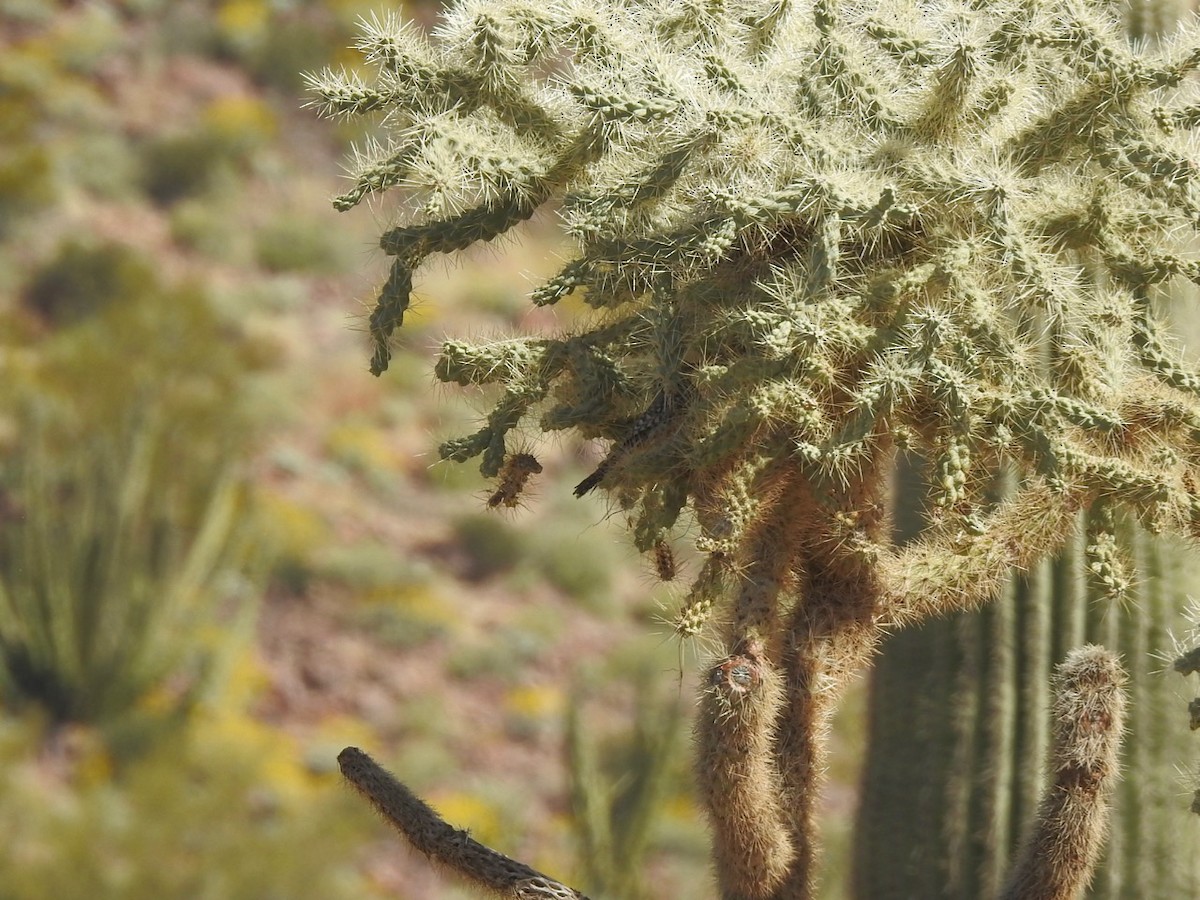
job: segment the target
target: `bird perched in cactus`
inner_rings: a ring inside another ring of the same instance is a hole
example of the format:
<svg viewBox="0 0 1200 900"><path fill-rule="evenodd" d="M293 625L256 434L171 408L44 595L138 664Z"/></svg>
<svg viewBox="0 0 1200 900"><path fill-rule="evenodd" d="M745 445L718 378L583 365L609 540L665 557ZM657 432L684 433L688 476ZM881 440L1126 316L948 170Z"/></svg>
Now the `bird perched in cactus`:
<svg viewBox="0 0 1200 900"><path fill-rule="evenodd" d="M379 245L394 261L370 319L373 373L383 373L422 263L505 234L544 208L559 213L577 255L530 298L542 306L576 292L596 314L561 336L446 343L435 371L444 382L499 385L498 403L476 433L444 443L440 453L498 477L513 454L511 432L522 423L608 442L608 458L576 491L603 490L627 512L636 545L646 552L689 529L706 559L677 616L681 634L710 629L725 649L704 681L695 766L713 827L718 880L725 898L810 898L814 881L814 811L828 721L840 689L868 663L883 630L989 601L1012 569L1030 567L1069 537L1081 509L1125 510L1151 529L1200 534L1200 375L1185 368L1154 300L1156 287L1176 278L1200 279L1200 265L1185 252L1200 220L1197 168L1190 137L1200 118L1192 74L1200 65L1200 25L1186 23L1173 43L1131 49L1108 4L1094 0L1011 0L919 3L762 0L468 0L451 5L431 37L394 17L365 23L360 43L371 77L327 72L310 80L325 114L379 117L380 138L357 151L351 188L334 202L343 211L383 191L403 194L413 215L383 233ZM926 503L932 525L921 539L898 549L888 540L886 482L898 447L927 457L938 474ZM1101 527L1090 538L1092 572L1118 595L1130 576ZM1002 498L994 488L1000 471L1015 487Z"/></svg>

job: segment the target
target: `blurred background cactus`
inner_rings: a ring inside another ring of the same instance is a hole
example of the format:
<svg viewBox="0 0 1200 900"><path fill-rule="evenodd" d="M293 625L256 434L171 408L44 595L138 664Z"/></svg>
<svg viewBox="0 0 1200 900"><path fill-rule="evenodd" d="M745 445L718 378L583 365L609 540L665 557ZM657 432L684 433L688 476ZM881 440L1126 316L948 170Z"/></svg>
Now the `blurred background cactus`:
<svg viewBox="0 0 1200 900"><path fill-rule="evenodd" d="M226 472L191 472L175 458L170 481L165 480L161 423L139 423L107 439L93 433L85 454L57 454L36 423L26 423L22 458L9 461L17 480L4 486L8 513L0 534L0 645L0 689L7 704L38 703L60 721L104 723L132 713L174 675L177 695L170 704L184 706L204 685L205 660L192 636L204 629L221 605L207 595L220 588L221 576L237 578L248 561L242 547L248 535L236 523L245 513L238 509L237 491ZM196 496L187 498L189 475L198 482ZM198 510L187 507L201 496L205 501Z"/></svg>
<svg viewBox="0 0 1200 900"><path fill-rule="evenodd" d="M204 691L214 649L196 637L252 615L265 569L264 545L237 465L253 436L253 392L245 389L247 368L240 342L230 339L205 293L195 286L167 287L135 252L118 244L85 247L71 241L35 273L24 297L28 309L56 328L25 367L13 370L0 412L19 439L9 441L0 480L0 701L17 709L33 702L58 721L113 726L153 709L161 717L183 712Z"/></svg>
<svg viewBox="0 0 1200 900"><path fill-rule="evenodd" d="M976 607L1001 595L1014 568L1031 574L989 611L976 662L996 679L981 697L981 754L963 763L997 788L976 798L986 829L967 839L1001 847L1034 804L1033 783L1012 780L1017 759L1032 774L1049 742L1044 703L1003 674L1027 666L1040 680L1086 628L1051 639L1053 617L1080 616L1049 596L1047 559L1086 530L1087 573L1106 603L1127 601L1137 581L1136 531L1197 533L1197 377L1180 360L1160 290L1200 274L1187 249L1198 209L1191 148L1200 30L1189 20L1173 42L1130 41L1111 4L1085 0L936 6L759 2L542 5L515 0L453 4L430 39L397 16L365 21L359 45L370 74L328 71L309 80L325 115L380 120L379 134L358 147L341 211L382 193L400 197L401 222L385 230L379 246L394 261L370 319L373 374L386 371L422 263L502 236L545 209L561 214L576 256L531 295L537 307L577 294L595 314L563 333L445 344L436 371L441 381L496 390L494 407L480 430L442 445L445 460L480 459L481 474L503 481L516 453L538 455L529 435L565 431L607 442L606 454L574 493L602 489L626 517L638 550L657 554L686 532L706 557L675 621L680 634L712 633L718 656L703 684L696 775L713 828L718 881L726 897L810 897L814 889L814 818L829 720L838 695L871 658L885 630ZM897 448L929 463L922 534L896 546L887 528L888 488ZM1105 628L1144 651L1149 625L1114 626ZM1031 636L1018 652L1007 638L1013 628ZM995 799L1011 795L1023 804L1016 814Z"/></svg>
<svg viewBox="0 0 1200 900"><path fill-rule="evenodd" d="M652 900L659 895L648 872L648 849L656 826L662 822L661 809L684 773L677 764L684 730L683 706L678 697L669 698L653 684L654 675L649 666L634 679L633 731L604 741L588 725L586 693L577 689L568 708L565 735L573 817L578 843L580 879L590 896L622 900Z"/></svg>

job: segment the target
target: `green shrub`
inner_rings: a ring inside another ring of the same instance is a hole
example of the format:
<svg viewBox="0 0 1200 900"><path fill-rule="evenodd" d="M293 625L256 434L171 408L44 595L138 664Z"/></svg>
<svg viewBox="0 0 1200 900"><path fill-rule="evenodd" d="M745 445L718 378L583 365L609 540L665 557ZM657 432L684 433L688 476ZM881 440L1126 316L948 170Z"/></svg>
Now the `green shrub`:
<svg viewBox="0 0 1200 900"><path fill-rule="evenodd" d="M156 203L167 206L185 198L204 193L214 185L223 171L227 171L235 159L227 142L221 136L206 129L154 137L141 150L142 184L145 191Z"/></svg>
<svg viewBox="0 0 1200 900"><path fill-rule="evenodd" d="M653 895L646 883L646 861L654 850L654 839L668 795L689 795L686 767L680 764L679 751L684 728L684 708L679 699L659 690L658 695L641 689L656 680L652 666L645 666L630 680L635 687L634 728L627 733L606 735L603 741L596 736L587 704L579 690L571 697L566 716L566 761L571 785L570 798L573 828L578 848L578 862L590 891L613 900L645 900Z"/></svg>
<svg viewBox="0 0 1200 900"><path fill-rule="evenodd" d="M57 720L110 723L133 713L143 699L172 676L177 696L172 706L187 706L194 691L203 686L208 653L195 636L202 627L214 623L224 596L218 586L223 575L249 564L249 544L236 525L242 516L236 487L222 468L181 457L166 459L168 423L146 420L108 434L92 434L86 444L57 447L45 433L30 433L27 419L24 439L7 461L5 487L18 514L0 522L0 695L10 704L38 703Z"/></svg>
<svg viewBox="0 0 1200 900"><path fill-rule="evenodd" d="M370 633L375 641L397 648L412 648L455 632L462 622L460 611L452 600L432 588L414 586L374 590L368 594L366 601L355 610L353 620L357 626Z"/></svg>
<svg viewBox="0 0 1200 900"><path fill-rule="evenodd" d="M81 320L121 300L141 297L159 290L158 278L148 262L132 249L116 243L91 244L72 238L61 245L55 257L42 265L34 274L22 295L25 305L53 324L64 325Z"/></svg>
<svg viewBox="0 0 1200 900"><path fill-rule="evenodd" d="M235 230L229 227L229 211L206 199L193 197L180 200L171 207L169 220L172 239L183 248L203 255L211 259L229 263L240 262L239 253L243 237Z"/></svg>
<svg viewBox="0 0 1200 900"><path fill-rule="evenodd" d="M340 271L345 265L347 257L342 232L332 231L322 224L310 219L299 219L290 215L271 222L258 231L255 236L256 255L261 266L273 272L303 272L324 273Z"/></svg>
<svg viewBox="0 0 1200 900"><path fill-rule="evenodd" d="M78 755L66 781L38 769L35 760L42 737L30 724L0 716L0 891L7 900L88 900L99 897L145 900L168 898L272 898L336 900L370 896L365 876L355 867L356 851L377 832L369 813L352 808L350 798L332 778L310 776L302 767L300 750L250 720L199 723L156 748L113 780L102 749L87 731L75 731L72 742Z"/></svg>
<svg viewBox="0 0 1200 900"><path fill-rule="evenodd" d="M43 148L35 146L15 147L11 146L0 148L0 235L22 216L52 203L54 193L52 163L48 154Z"/></svg>
<svg viewBox="0 0 1200 900"><path fill-rule="evenodd" d="M4 234L21 217L51 203L54 197L53 161L45 146L37 140L36 129L40 116L40 99L35 91L6 73L0 72L0 235Z"/></svg>
<svg viewBox="0 0 1200 900"><path fill-rule="evenodd" d="M332 538L328 524L317 511L278 492L260 487L256 494L256 506L261 510L262 525L275 553L270 578L273 585L290 594L303 595L317 574L318 558L321 550Z"/></svg>
<svg viewBox="0 0 1200 900"><path fill-rule="evenodd" d="M489 632L486 638L459 646L447 663L447 671L452 677L463 680L486 679L498 679L507 683L516 683L532 663L544 654L550 641L532 630L513 626L506 626Z"/></svg>
<svg viewBox="0 0 1200 900"><path fill-rule="evenodd" d="M315 575L323 579L364 590L378 590L393 588L404 590L423 587L429 579L429 570L422 563L400 553L385 544L361 541L356 544L337 546L327 544L312 550L311 555Z"/></svg>
<svg viewBox="0 0 1200 900"><path fill-rule="evenodd" d="M189 129L154 135L141 147L142 184L147 194L158 204L168 206L184 199L207 194L225 178L236 173L270 145L278 129L278 117L269 105L253 95L235 94L212 101L204 110L199 124Z"/></svg>
<svg viewBox="0 0 1200 900"><path fill-rule="evenodd" d="M50 45L54 53L56 64L72 74L87 77L93 76L105 61L124 51L128 35L113 9L108 4L87 4L79 7L75 15L60 19L50 38Z"/></svg>
<svg viewBox="0 0 1200 900"><path fill-rule="evenodd" d="M225 95L209 103L203 111L202 128L217 140L231 159L244 160L251 158L254 154L269 147L278 132L279 124L278 115L270 105L251 93Z"/></svg>
<svg viewBox="0 0 1200 900"><path fill-rule="evenodd" d="M169 456L180 455L190 458L226 454L231 447L244 447L253 416L261 416L264 411L253 407L256 383L248 378L243 339L237 326L217 313L204 290L195 285L165 286L156 279L139 291L136 280L129 281L130 289L92 316L54 334L37 347L38 364L27 390L0 396L0 411L19 394L29 394L30 402L56 411L56 422L77 440L124 420L130 409L155 410L171 423Z"/></svg>
<svg viewBox="0 0 1200 900"><path fill-rule="evenodd" d="M188 55L215 55L220 49L220 38L212 10L207 4L170 2L163 4L163 13L158 18L152 35L157 45L156 49L162 57Z"/></svg>
<svg viewBox="0 0 1200 900"><path fill-rule="evenodd" d="M467 576L472 579L482 580L512 569L526 554L525 544L520 534L494 515L480 514L468 514L457 519L454 524L455 537L467 556L468 564Z"/></svg>
<svg viewBox="0 0 1200 900"><path fill-rule="evenodd" d="M74 137L63 161L65 180L106 199L124 200L137 193L139 176L138 161L132 152L129 140L122 134L109 131L83 134Z"/></svg>
<svg viewBox="0 0 1200 900"><path fill-rule="evenodd" d="M537 569L549 582L594 613L611 613L615 608L613 573L622 565L623 560L612 544L570 528L559 526L539 540L535 555Z"/></svg>
<svg viewBox="0 0 1200 900"><path fill-rule="evenodd" d="M0 14L6 24L21 25L38 25L47 21L54 15L55 10L52 4L48 4L40 0L5 0L0 7Z"/></svg>

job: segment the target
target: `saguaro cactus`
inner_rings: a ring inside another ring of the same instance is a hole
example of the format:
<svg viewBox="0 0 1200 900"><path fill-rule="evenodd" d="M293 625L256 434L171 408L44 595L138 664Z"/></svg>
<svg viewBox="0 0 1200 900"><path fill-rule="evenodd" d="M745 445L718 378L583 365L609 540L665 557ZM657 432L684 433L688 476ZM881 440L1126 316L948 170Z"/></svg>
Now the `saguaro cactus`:
<svg viewBox="0 0 1200 900"><path fill-rule="evenodd" d="M1106 8L1088 0L921 4L712 0L624 2L503 0L454 4L431 39L395 19L367 24L360 45L374 78L324 73L312 85L328 115L380 114L386 137L359 152L352 188L334 202L342 210L386 189L402 189L413 215L380 238L393 263L370 321L373 372L383 372L419 266L430 257L493 239L553 204L578 242L578 256L531 296L542 306L579 291L596 316L567 335L445 345L436 373L446 382L499 385L499 400L480 430L441 447L445 459L479 459L484 475L499 476L513 452L508 436L520 422L608 441L607 459L575 492L602 489L627 513L637 546L648 552L692 522L706 561L678 616L681 633L711 626L725 651L704 680L697 772L713 825L720 886L725 898L809 898L814 883L814 811L829 718L842 687L869 662L883 631L992 600L1013 568L1030 569L1069 538L1080 511L1100 502L1157 530L1200 531L1195 467L1200 456L1200 378L1179 363L1147 291L1174 276L1200 279L1200 265L1182 255L1200 210L1187 134L1200 120L1186 77L1200 65L1200 28L1188 26L1175 47L1130 49ZM885 485L898 445L933 461L935 522L920 540L899 549L888 540ZM997 501L990 473L1011 470L1016 488Z"/></svg>
<svg viewBox="0 0 1200 900"><path fill-rule="evenodd" d="M1139 574L1120 601L1113 603L1098 580L1088 578L1087 535L1083 527L1054 560L1019 576L987 609L912 629L890 640L872 675L868 756L855 841L854 896L867 900L895 900L912 897L970 900L995 893L1036 811L1050 738L1052 696L1047 679L1050 661L1085 640L1101 641L1122 654L1128 673L1127 747L1122 760L1122 780L1113 797L1109 847L1087 894L1092 899L1189 896L1200 882L1200 867L1191 850L1200 831L1187 818L1187 799L1175 772L1191 763L1193 751L1175 681L1167 676L1172 638L1197 570L1185 550L1123 521L1117 529L1117 548ZM915 818L925 824L921 830L900 827Z"/></svg>

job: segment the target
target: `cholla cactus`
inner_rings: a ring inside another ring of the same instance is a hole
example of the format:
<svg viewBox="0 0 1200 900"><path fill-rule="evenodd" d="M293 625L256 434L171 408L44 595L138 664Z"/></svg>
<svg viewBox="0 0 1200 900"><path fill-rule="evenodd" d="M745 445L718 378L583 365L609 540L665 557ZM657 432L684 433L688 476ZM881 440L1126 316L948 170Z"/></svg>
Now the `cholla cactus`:
<svg viewBox="0 0 1200 900"><path fill-rule="evenodd" d="M1045 794L1036 823L1010 881L1001 892L1001 900L1072 900L1086 886L1107 826L1106 812L1118 768L1117 747L1123 722L1125 701L1120 688L1125 676L1111 653L1092 644L1072 651L1057 672L1058 682L1053 712L1055 736L1054 788Z"/></svg>
<svg viewBox="0 0 1200 900"><path fill-rule="evenodd" d="M1200 531L1195 469L1200 458L1200 377L1182 366L1151 300L1155 286L1178 276L1200 281L1200 265L1181 253L1200 216L1200 196L1188 134L1200 121L1188 75L1200 65L1200 27L1185 24L1173 45L1131 50L1107 4L1087 0L909 3L682 0L468 0L449 9L432 40L397 19L367 23L360 45L374 79L325 72L312 83L328 115L381 114L384 139L358 152L352 189L334 201L339 210L396 187L412 202L413 216L380 238L393 264L370 322L373 373L383 372L419 266L430 257L496 238L544 208L559 210L579 255L531 296L541 306L576 291L597 312L591 322L559 337L446 343L436 373L446 382L501 385L500 399L481 430L442 446L444 459L480 459L484 475L498 476L514 453L508 435L522 421L609 442L607 459L575 492L603 489L629 512L636 545L649 552L691 520L707 560L678 617L680 633L697 633L711 617L726 653L706 678L697 769L714 826L719 877L725 897L811 897L814 809L827 722L840 688L868 662L883 629L988 601L1011 569L1029 567L1067 539L1082 508L1126 509L1153 530ZM935 524L920 541L897 550L887 535L885 484L898 445L929 457L940 476L928 503ZM1094 574L1118 594L1127 578L1102 532L1091 535ZM1018 485L1002 502L992 488L1002 468Z"/></svg>

